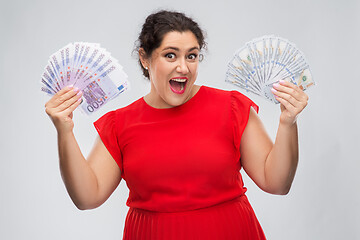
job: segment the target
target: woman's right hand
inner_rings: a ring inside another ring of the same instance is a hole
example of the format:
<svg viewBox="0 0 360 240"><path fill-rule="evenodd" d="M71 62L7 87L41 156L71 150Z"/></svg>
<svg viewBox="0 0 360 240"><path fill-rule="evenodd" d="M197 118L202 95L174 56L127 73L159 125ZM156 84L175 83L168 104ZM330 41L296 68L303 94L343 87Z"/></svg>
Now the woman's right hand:
<svg viewBox="0 0 360 240"><path fill-rule="evenodd" d="M73 130L74 124L72 119L73 115L73 111L78 107L81 101L82 92L77 88L71 86L67 86L55 94L45 105L45 110L51 119L57 129L58 133L63 133L68 132Z"/></svg>

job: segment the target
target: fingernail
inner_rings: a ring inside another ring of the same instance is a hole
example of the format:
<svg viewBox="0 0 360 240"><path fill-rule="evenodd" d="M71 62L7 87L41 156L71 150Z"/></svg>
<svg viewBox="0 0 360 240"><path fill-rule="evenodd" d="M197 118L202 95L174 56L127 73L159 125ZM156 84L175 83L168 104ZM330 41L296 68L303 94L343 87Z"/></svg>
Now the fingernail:
<svg viewBox="0 0 360 240"><path fill-rule="evenodd" d="M73 88L73 87L72 83L71 85L66 86L69 88Z"/></svg>
<svg viewBox="0 0 360 240"><path fill-rule="evenodd" d="M272 93L273 92L278 92L273 88L271 88Z"/></svg>
<svg viewBox="0 0 360 240"><path fill-rule="evenodd" d="M82 91L80 91L76 94L79 95L83 94L82 93Z"/></svg>
<svg viewBox="0 0 360 240"><path fill-rule="evenodd" d="M281 83L285 83L287 81L283 80L278 81Z"/></svg>
<svg viewBox="0 0 360 240"><path fill-rule="evenodd" d="M280 86L279 85L278 83L274 83L276 84L272 84L274 85L272 86L276 88Z"/></svg>
<svg viewBox="0 0 360 240"><path fill-rule="evenodd" d="M74 92L78 92L79 90L79 88L75 87L73 90Z"/></svg>

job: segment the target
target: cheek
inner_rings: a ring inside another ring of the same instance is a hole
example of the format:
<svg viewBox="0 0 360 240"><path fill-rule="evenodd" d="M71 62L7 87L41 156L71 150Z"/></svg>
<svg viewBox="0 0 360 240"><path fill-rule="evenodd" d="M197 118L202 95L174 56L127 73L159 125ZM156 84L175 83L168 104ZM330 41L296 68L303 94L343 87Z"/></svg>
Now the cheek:
<svg viewBox="0 0 360 240"><path fill-rule="evenodd" d="M198 73L198 63L195 64L194 63L191 67L191 70L192 74L196 77Z"/></svg>
<svg viewBox="0 0 360 240"><path fill-rule="evenodd" d="M166 64L158 64L157 66L153 68L153 71L151 75L153 83L157 88L159 91L162 87L166 86L169 80L169 76L171 73L171 68Z"/></svg>
<svg viewBox="0 0 360 240"><path fill-rule="evenodd" d="M165 78L171 73L172 69L172 64L170 64L164 61L159 61L155 68L154 67L155 73L157 78Z"/></svg>

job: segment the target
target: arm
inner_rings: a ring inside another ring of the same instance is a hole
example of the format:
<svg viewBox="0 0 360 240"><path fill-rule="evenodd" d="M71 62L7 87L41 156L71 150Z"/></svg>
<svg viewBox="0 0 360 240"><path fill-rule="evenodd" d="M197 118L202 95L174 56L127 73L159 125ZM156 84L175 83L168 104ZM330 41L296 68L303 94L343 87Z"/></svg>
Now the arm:
<svg viewBox="0 0 360 240"><path fill-rule="evenodd" d="M274 194L287 194L290 188L294 178L298 161L298 140L296 119L299 113L304 109L307 104L308 97L303 91L296 86L290 83L282 81L279 86L274 86L277 90L272 92L277 95L276 99L281 103L281 113L279 125L276 136L275 143L272 143L255 111L251 109L247 125L242 136L240 148L242 165L244 169L252 180L264 191Z"/></svg>
<svg viewBox="0 0 360 240"><path fill-rule="evenodd" d="M80 103L81 93L71 87L66 87L57 93L45 104L46 112L50 117L56 127L58 135L58 141L59 159L61 175L68 192L75 205L82 210L99 207L109 197L121 180L121 175L120 170L112 157L102 142L98 137L90 154L87 161L83 156L73 133L73 128L74 124L72 120L72 113Z"/></svg>

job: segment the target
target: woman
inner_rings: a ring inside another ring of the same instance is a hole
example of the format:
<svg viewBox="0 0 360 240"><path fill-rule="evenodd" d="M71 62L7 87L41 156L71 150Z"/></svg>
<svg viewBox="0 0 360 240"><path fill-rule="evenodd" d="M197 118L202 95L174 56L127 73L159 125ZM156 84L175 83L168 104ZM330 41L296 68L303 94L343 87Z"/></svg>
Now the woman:
<svg viewBox="0 0 360 240"><path fill-rule="evenodd" d="M61 173L70 197L79 209L89 209L98 207L108 198L124 177L131 192L126 204L130 207L126 219L123 239L265 239L265 236L245 195L245 189L239 172L242 167L256 184L264 191L275 194L286 194L289 190L295 174L298 158L298 147L296 118L307 104L308 96L296 86L283 80L272 90L281 104L281 115L275 143L272 143L256 113L258 107L249 99L237 91L226 91L195 85L201 49L205 46L203 34L197 23L182 13L163 11L148 16L139 37L139 61L145 76L149 78L151 85L150 93L126 107L107 113L94 123L99 135L87 160L82 155L73 133L72 113L80 103L81 91L67 86L46 103L46 111L52 120L57 130Z"/></svg>

